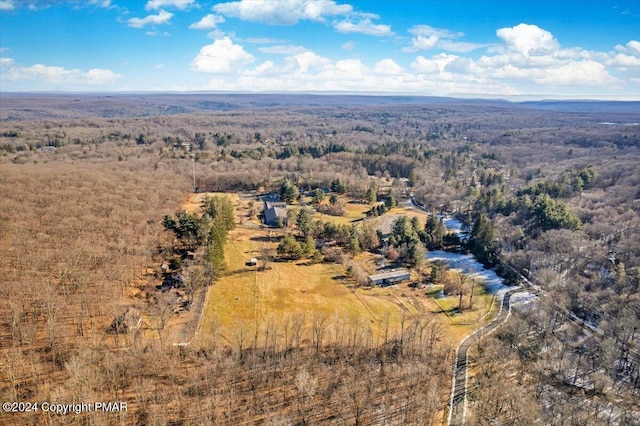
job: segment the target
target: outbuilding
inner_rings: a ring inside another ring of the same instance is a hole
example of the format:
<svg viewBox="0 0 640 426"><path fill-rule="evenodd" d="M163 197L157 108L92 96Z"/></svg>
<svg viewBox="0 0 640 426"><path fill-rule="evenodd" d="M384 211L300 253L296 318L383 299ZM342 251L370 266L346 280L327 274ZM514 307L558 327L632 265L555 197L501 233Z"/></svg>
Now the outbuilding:
<svg viewBox="0 0 640 426"><path fill-rule="evenodd" d="M383 287L395 284L410 279L410 272L406 269L403 268L399 269L395 269L386 271L379 274L370 275L368 278L369 283L372 285L378 285Z"/></svg>

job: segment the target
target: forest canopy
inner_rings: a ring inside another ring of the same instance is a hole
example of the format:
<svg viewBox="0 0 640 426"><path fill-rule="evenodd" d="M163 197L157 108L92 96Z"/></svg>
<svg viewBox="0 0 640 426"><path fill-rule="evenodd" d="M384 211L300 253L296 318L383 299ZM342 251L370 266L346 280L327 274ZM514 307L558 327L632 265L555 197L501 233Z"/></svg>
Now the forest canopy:
<svg viewBox="0 0 640 426"><path fill-rule="evenodd" d="M328 280L355 298L348 284L365 275L352 261L385 250L386 260L413 270L421 282L411 289L427 299L427 280L449 280L450 287L468 285L441 266L425 262L425 250L466 249L487 265L513 270L537 285L543 293L528 309L515 310L509 324L477 350L478 369L473 376L474 396L469 408L480 422L553 424L559 417L573 424L601 423L638 424L640 322L640 127L635 106L574 112L507 102L404 98L299 98L239 96L207 94L197 100L208 107L200 110L187 95L159 95L143 105L138 98L16 96L2 106L0 126L0 268L5 282L0 291L0 391L5 400L49 399L80 400L88 395L101 399L132 397L132 423L233 423L378 422L382 414L391 423L439 422L449 396L454 342L431 317L407 314L394 319L401 326L382 328L375 334L359 319L314 315L276 318L265 316L260 326L237 324L236 334L221 336L218 330L231 324L213 324L215 339L187 344L199 321L186 321L185 334L171 334L171 319L205 306L205 291L241 257L255 258L264 270L274 261L290 262L291 271L332 270ZM255 251L243 251L241 240L230 241L236 225L247 221L257 228L263 194L275 194L293 206L285 228L268 228ZM141 332L122 335L105 333L114 318L141 318ZM185 200L204 195L192 193L194 177L197 191L216 194L191 211L182 210ZM468 233L448 234L442 216L452 216L464 222ZM421 206L423 221L393 211ZM11 417L9 423L38 423L37 414ZM369 224L372 219L388 222L388 236ZM258 276L258 264L242 269ZM587 335L580 321L597 331ZM148 105L165 104L162 114ZM238 303L247 294L238 286ZM403 306L404 299L383 296ZM523 410L500 410L510 404Z"/></svg>

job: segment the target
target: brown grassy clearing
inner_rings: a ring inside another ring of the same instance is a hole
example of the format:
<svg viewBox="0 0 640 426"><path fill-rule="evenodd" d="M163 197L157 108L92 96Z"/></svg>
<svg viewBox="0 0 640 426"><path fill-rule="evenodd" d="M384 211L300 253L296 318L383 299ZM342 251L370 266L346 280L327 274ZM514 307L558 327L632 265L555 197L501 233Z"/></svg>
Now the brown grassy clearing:
<svg viewBox="0 0 640 426"><path fill-rule="evenodd" d="M254 239L268 237L269 230L253 230L240 228L231 232L226 254L228 267L227 275L218 280L209 290L209 301L198 335L202 340L216 331L228 343L233 342L239 326L253 330L269 319L280 323L289 315L304 315L309 317L336 318L350 322L364 321L371 324L372 332L377 332L382 319L388 320L392 326L397 324L402 309L397 301L381 295L380 289L366 290L362 289L354 290L344 276L344 268L340 265L322 263L310 264L305 260L294 262L269 262L266 270L261 270L257 267L247 268L244 263L252 257L260 257L260 251L266 248L275 252L276 242L262 242Z"/></svg>

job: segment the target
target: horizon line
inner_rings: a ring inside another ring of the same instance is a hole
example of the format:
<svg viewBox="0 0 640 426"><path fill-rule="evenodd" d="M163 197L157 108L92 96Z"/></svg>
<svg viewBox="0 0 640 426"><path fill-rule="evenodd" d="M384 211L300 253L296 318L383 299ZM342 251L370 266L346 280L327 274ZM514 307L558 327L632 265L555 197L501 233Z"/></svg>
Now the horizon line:
<svg viewBox="0 0 640 426"><path fill-rule="evenodd" d="M640 98L633 95L611 97L604 95L567 95L533 94L506 95L494 94L455 93L448 95L438 95L402 92L367 91L243 91L202 90L184 91L164 90L160 91L148 90L105 91L88 91L84 90L74 91L57 90L27 91L0 91L0 96L13 95L61 95L92 96L163 95L239 95L252 95L257 96L264 95L299 96L309 95L316 96L392 97L432 98L441 99L478 100L512 102L551 101L598 102L640 102Z"/></svg>

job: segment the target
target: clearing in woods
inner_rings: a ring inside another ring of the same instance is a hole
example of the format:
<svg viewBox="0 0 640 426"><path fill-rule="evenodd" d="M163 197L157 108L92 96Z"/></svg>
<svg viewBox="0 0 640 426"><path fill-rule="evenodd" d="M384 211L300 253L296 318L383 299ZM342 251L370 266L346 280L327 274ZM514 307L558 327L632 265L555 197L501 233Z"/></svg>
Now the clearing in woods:
<svg viewBox="0 0 640 426"><path fill-rule="evenodd" d="M311 323L322 322L330 331L339 327L364 330L368 328L368 337L372 343L380 342L385 335L392 336L401 330L402 322L433 317L442 328L445 340L453 343L489 319L492 315L483 316L490 309L492 296L484 294L478 286L474 308L452 320L444 311L443 307L452 306L454 298L443 298L437 303L425 290L411 287L408 282L388 287L356 287L352 281L345 277L345 266L329 263L311 263L305 259L297 261L276 261L276 248L280 237L292 231L262 227L256 219L247 217L251 200L235 194L209 194L228 196L236 207L237 227L229 233L225 254L228 270L209 288L195 340L200 344L217 343L237 349L248 346L269 333L283 334L283 328L303 318L305 326L301 336L304 344L311 341ZM353 259L371 274L375 269L374 255L364 253ZM364 216L365 206L354 204L350 217L335 218L336 222L358 221ZM195 212L206 194L198 194L190 199L183 209ZM406 214L419 217L423 223L426 215L411 209L398 208L392 210L393 215ZM246 266L251 257L259 259L257 266ZM323 220L334 220L332 216L322 215ZM412 281L416 280L417 274L413 273ZM254 207L261 203L254 200ZM266 257L266 269L262 268Z"/></svg>

